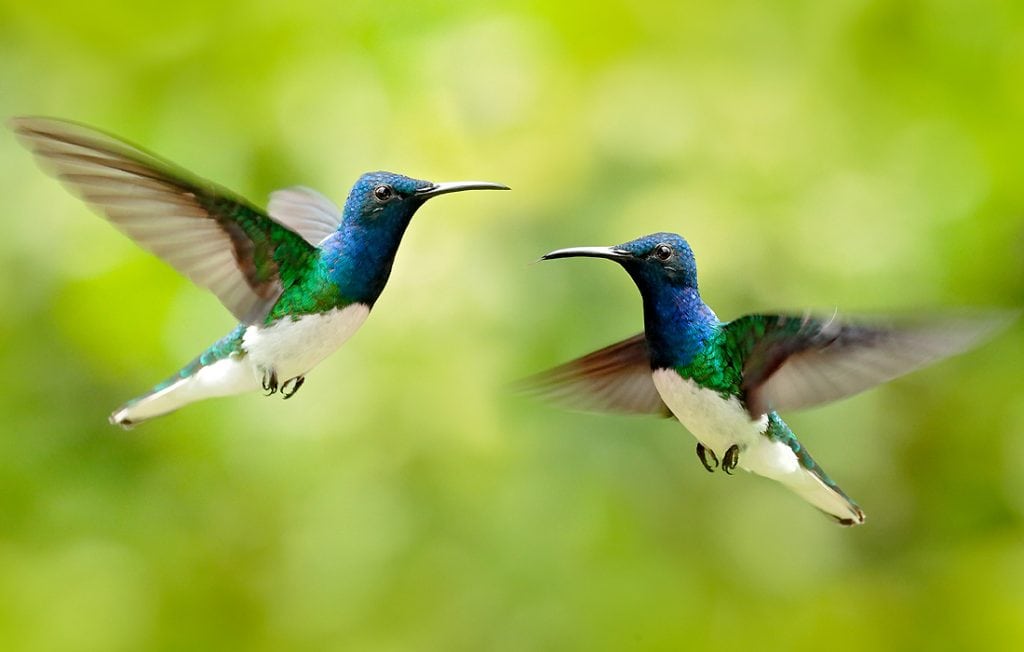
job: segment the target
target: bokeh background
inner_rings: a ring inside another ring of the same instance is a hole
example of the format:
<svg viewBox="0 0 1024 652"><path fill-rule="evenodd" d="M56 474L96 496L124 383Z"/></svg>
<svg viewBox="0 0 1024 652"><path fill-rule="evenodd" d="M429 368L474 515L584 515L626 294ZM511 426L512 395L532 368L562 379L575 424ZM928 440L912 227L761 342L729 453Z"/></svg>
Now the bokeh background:
<svg viewBox="0 0 1024 652"><path fill-rule="evenodd" d="M201 403L127 433L106 424L108 412L180 366L234 324L216 300L128 241L39 171L9 133L0 134L3 279L0 283L0 648L7 650L744 650L1023 649L1024 635L1024 329L1018 324L982 349L835 405L786 416L820 462L868 512L867 525L842 530L779 486L752 476L707 475L695 458L693 439L673 421L565 412L506 390L515 379L632 334L641 328L639 296L621 269L600 261L532 262L557 246L618 243L657 229L682 232L696 250L705 298L724 319L757 310L817 308L862 313L964 306L1020 306L1024 300L1024 4L1007 0L815 1L430 3L330 2L0 2L0 115L43 114L75 119L113 131L261 203L272 189L302 183L341 201L360 172L385 168L435 180L484 179L508 183L512 193L468 193L433 201L415 217L388 286L365 328L317 370L291 402L251 395Z"/></svg>

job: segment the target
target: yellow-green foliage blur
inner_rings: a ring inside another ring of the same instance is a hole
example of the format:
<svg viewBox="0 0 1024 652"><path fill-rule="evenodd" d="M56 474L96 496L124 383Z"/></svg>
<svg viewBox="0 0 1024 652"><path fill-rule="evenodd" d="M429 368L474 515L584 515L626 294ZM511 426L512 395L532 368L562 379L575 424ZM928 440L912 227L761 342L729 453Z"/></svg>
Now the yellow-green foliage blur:
<svg viewBox="0 0 1024 652"><path fill-rule="evenodd" d="M859 313L1024 304L1024 4L1008 0L530 3L234 2L4 2L0 6L0 115L41 114L77 120L117 133L259 203L274 189L302 183L340 201L362 171L386 169L434 180L482 179L509 184L511 193L466 193L435 200L417 214L400 250L390 282L363 330L308 376L304 390L288 402L255 394L199 403L126 433L106 423L108 412L179 367L235 324L216 300L137 247L40 171L7 130L0 134L0 257L0 649L60 651L199 650L1021 650L1024 642L1024 329L1019 323L982 348L846 401L786 417L811 452L868 514L866 525L845 530L767 479L705 473L687 432L674 421L566 412L507 390L515 379L633 334L643 326L637 292L622 270L602 261L533 262L554 247L615 244L655 230L681 232L696 251L704 297L725 320L750 311L814 308Z"/></svg>

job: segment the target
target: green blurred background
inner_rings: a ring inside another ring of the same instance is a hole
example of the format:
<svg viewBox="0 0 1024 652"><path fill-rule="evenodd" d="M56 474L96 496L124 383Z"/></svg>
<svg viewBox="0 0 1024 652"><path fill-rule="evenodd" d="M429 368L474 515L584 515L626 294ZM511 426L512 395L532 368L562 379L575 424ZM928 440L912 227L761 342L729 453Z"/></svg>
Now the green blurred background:
<svg viewBox="0 0 1024 652"><path fill-rule="evenodd" d="M201 403L127 433L106 424L109 411L175 369L234 325L218 302L128 241L39 171L9 133L0 134L3 215L0 341L0 647L4 650L338 650L1023 649L1024 629L1024 329L1020 324L979 350L836 405L786 416L815 456L869 514L865 526L843 530L774 483L748 475L708 475L695 459L693 438L670 421L571 413L505 391L509 381L632 334L642 327L638 294L622 270L596 260L533 264L540 254L561 246L618 243L657 229L682 232L696 249L705 297L726 320L748 311L836 307L851 313L971 305L1020 306L1024 296L1024 8L1020 2L878 1L527 3L233 2L4 2L0 6L0 116L33 113L76 119L115 132L261 203L273 188L306 183L341 201L358 173L385 168L435 180L477 178L508 183L512 193L470 193L436 200L415 217L389 284L366 327L312 375L291 402L251 395Z"/></svg>

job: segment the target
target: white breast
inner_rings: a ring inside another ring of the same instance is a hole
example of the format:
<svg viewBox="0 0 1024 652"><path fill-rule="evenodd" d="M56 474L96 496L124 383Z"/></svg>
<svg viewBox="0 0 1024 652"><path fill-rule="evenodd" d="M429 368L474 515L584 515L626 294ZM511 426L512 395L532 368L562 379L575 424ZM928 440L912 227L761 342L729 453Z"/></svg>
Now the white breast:
<svg viewBox="0 0 1024 652"><path fill-rule="evenodd" d="M653 371L653 380L662 398L676 417L704 446L713 450L720 458L731 445L738 444L742 448L761 438L767 426L767 416L753 422L737 398L723 399L718 392L701 387L693 381L683 377L670 368Z"/></svg>
<svg viewBox="0 0 1024 652"><path fill-rule="evenodd" d="M269 326L249 326L245 333L242 345L255 370L274 369L280 381L305 374L344 343L362 325L369 313L369 306L358 303L316 315L305 315L296 319L284 318Z"/></svg>

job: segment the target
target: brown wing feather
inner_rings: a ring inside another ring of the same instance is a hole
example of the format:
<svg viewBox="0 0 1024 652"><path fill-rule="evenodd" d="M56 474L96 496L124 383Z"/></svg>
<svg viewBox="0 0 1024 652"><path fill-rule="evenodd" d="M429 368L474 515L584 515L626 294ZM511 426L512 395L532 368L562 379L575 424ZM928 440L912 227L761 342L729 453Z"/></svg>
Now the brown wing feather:
<svg viewBox="0 0 1024 652"><path fill-rule="evenodd" d="M527 390L570 408L591 411L607 411L672 416L662 400L653 381L646 339L642 333L526 379L522 385Z"/></svg>

